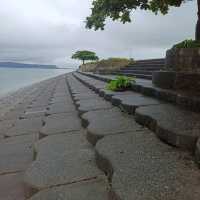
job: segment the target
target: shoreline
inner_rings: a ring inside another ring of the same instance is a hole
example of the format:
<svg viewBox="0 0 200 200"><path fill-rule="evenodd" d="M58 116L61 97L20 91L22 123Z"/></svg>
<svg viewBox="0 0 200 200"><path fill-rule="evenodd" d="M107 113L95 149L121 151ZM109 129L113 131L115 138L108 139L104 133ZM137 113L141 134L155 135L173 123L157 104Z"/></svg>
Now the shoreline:
<svg viewBox="0 0 200 200"><path fill-rule="evenodd" d="M0 117L2 117L3 116L18 104L24 100L22 99L25 99L27 94L32 92L31 91L35 88L39 87L42 83L58 77L61 76L65 75L69 73L71 72L69 72L67 73L63 73L65 74L58 75L54 77L48 78L44 80L42 80L20 88L13 91L11 91L5 94L0 95Z"/></svg>

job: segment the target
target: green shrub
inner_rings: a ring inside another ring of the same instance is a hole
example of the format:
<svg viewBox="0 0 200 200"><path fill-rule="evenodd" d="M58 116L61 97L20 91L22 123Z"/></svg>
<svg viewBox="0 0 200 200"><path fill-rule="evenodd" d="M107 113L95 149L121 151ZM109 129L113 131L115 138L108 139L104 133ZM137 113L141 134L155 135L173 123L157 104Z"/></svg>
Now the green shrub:
<svg viewBox="0 0 200 200"><path fill-rule="evenodd" d="M195 48L200 47L200 42L195 40L189 39L187 40L185 40L173 46L175 48Z"/></svg>
<svg viewBox="0 0 200 200"><path fill-rule="evenodd" d="M134 77L118 76L116 79L111 81L107 84L106 89L113 91L123 91L131 87L132 84L135 83L135 79Z"/></svg>

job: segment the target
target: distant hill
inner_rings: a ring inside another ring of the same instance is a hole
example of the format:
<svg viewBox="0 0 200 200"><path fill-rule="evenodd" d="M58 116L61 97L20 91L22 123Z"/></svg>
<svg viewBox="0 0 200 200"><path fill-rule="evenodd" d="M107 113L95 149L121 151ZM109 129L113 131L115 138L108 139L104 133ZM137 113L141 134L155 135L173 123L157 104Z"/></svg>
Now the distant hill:
<svg viewBox="0 0 200 200"><path fill-rule="evenodd" d="M38 69L36 68L41 69L58 69L56 65L49 65L33 64L26 64L22 63L6 62L0 62L0 67L3 68L31 68Z"/></svg>

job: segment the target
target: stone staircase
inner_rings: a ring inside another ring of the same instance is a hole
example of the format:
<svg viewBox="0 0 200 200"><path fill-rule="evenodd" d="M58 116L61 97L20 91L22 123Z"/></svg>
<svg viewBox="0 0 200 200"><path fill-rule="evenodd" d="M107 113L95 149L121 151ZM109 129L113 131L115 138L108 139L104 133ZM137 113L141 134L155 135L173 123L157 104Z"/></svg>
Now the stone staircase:
<svg viewBox="0 0 200 200"><path fill-rule="evenodd" d="M138 78L142 78L151 80L152 78L152 74L154 71L158 71L163 69L165 64L165 59L150 59L148 60L140 60L136 61L136 63L128 65L128 66L123 68L120 70L113 73L114 74L118 74L130 76L134 76Z"/></svg>
<svg viewBox="0 0 200 200"><path fill-rule="evenodd" d="M69 199L94 200L157 200L199 200L200 192L200 172L191 153L195 150L198 159L198 146L196 142L199 135L199 113L184 110L155 98L149 97L133 91L115 92L105 90L106 82L101 80L77 73L57 77L33 86L33 90L29 91L23 100L7 113L0 118L0 146L1 150L0 157L0 200L64 200Z"/></svg>
<svg viewBox="0 0 200 200"><path fill-rule="evenodd" d="M140 124L147 127L151 130L163 141L169 144L180 148L186 150L186 149L193 153L195 152L197 163L199 163L200 155L200 116L198 106L199 108L199 98L195 98L190 96L183 96L177 92L170 93L170 90L162 90L151 85L150 86L145 82L136 82L136 86L132 88L132 91L120 92L114 92L105 90L106 83L102 83L106 78L111 80L114 78L111 76L103 76L101 81L101 75L94 75L85 73L84 72L82 76L80 73L75 73L76 77L81 81L90 87L106 99L112 102L112 104L118 106L124 111L130 114L134 115L136 121ZM100 81L96 87L95 83L98 81Z"/></svg>

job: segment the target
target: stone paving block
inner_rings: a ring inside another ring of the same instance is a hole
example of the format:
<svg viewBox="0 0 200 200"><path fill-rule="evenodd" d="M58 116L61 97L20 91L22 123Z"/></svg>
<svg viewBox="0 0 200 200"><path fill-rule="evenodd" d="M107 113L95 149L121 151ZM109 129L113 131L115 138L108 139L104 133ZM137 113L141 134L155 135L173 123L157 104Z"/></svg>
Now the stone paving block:
<svg viewBox="0 0 200 200"><path fill-rule="evenodd" d="M64 98L69 96L69 93L66 88L66 91L62 92L56 92L53 94L53 98Z"/></svg>
<svg viewBox="0 0 200 200"><path fill-rule="evenodd" d="M106 83L102 81L97 80L92 78L90 78L80 75L76 73L75 76L75 77L89 87L93 90L97 92L100 90L105 88L106 87Z"/></svg>
<svg viewBox="0 0 200 200"><path fill-rule="evenodd" d="M28 200L69 200L95 200L107 200L108 198L108 183L104 180L99 179L95 179L95 180L86 181L79 183L75 183L70 185L57 187L52 187L54 188L44 190L38 193Z"/></svg>
<svg viewBox="0 0 200 200"><path fill-rule="evenodd" d="M80 130L82 131L69 132L59 135L55 135L47 137L44 138L40 140L34 145L34 149L37 155L37 159L41 159L49 156L50 154L52 158L54 156L56 157L62 155L60 154L65 154L70 152L73 151L77 151L77 149L89 148L91 146L90 145L86 139L86 134L84 130Z"/></svg>
<svg viewBox="0 0 200 200"><path fill-rule="evenodd" d="M78 110L80 115L86 112L96 110L105 109L109 109L113 107L109 102L107 102L104 100L100 98L98 99L94 98L96 99L88 99L77 101L76 104L78 106Z"/></svg>
<svg viewBox="0 0 200 200"><path fill-rule="evenodd" d="M1 175L0 178L0 199L3 200L25 200L28 195L32 193L31 192L30 189L24 185L23 178L24 173L18 173L16 174Z"/></svg>
<svg viewBox="0 0 200 200"><path fill-rule="evenodd" d="M72 100L70 96L62 96L58 97L53 97L50 102L50 104L59 103L72 103Z"/></svg>
<svg viewBox="0 0 200 200"><path fill-rule="evenodd" d="M155 105L157 105L159 104L164 103L158 100L154 99L153 98L144 96L138 93L132 92L130 94L130 92L127 94L117 95L113 95L111 99L112 104L120 107L121 109L130 114L134 114L136 109L136 108L144 106Z"/></svg>
<svg viewBox="0 0 200 200"><path fill-rule="evenodd" d="M27 169L25 179L26 184L30 186L35 189L42 189L63 184L67 184L79 182L96 178L100 176L103 176L103 172L98 169L95 164L95 153L90 149L77 149L77 151L70 152L56 157L49 155L46 158L38 159Z"/></svg>
<svg viewBox="0 0 200 200"><path fill-rule="evenodd" d="M74 102L75 101L83 100L90 99L99 98L98 95L92 92L88 93L84 93L78 94L73 95Z"/></svg>
<svg viewBox="0 0 200 200"><path fill-rule="evenodd" d="M133 117L127 115L120 112L118 108L114 108L112 109L105 110L91 111L82 115L83 125L85 125L89 124L87 128L87 137L89 141L93 144L96 144L97 141L103 137L109 135L117 134L122 133L126 131L137 130L135 131L143 129L142 127L135 122Z"/></svg>
<svg viewBox="0 0 200 200"><path fill-rule="evenodd" d="M52 115L48 116L45 120L45 126L43 126L40 132L41 136L45 136L50 135L63 133L71 131L76 131L81 129L81 123L76 113L77 112L71 113L61 113L56 115Z"/></svg>
<svg viewBox="0 0 200 200"><path fill-rule="evenodd" d="M17 172L25 170L30 164L32 162L33 158L33 149L32 144L33 146L33 141L29 139L24 140L23 142L18 140L20 139L18 137L17 139L18 141L13 141L15 140L9 141L8 140L4 141L5 140L0 141L0 174L4 174L13 172Z"/></svg>
<svg viewBox="0 0 200 200"><path fill-rule="evenodd" d="M99 90L99 96L106 98L105 99L110 101L112 97L112 96L117 95L127 95L132 93L132 91L124 91L120 92L108 90L104 88L104 89Z"/></svg>
<svg viewBox="0 0 200 200"><path fill-rule="evenodd" d="M39 107L27 108L24 113L24 114L19 117L20 119L24 119L28 118L26 119L37 117L44 117L46 112L46 107L48 106L43 106Z"/></svg>
<svg viewBox="0 0 200 200"><path fill-rule="evenodd" d="M18 118L21 119L27 119L41 117L39 118L44 118L45 116L46 110L42 110L40 111L26 112Z"/></svg>
<svg viewBox="0 0 200 200"><path fill-rule="evenodd" d="M82 88L71 89L71 93L74 94L86 93L90 93L92 91L90 89L85 87L85 88L80 87Z"/></svg>
<svg viewBox="0 0 200 200"><path fill-rule="evenodd" d="M3 116L1 117L1 121L8 120L14 120L19 118L20 116L20 115L24 114L25 109L21 109L23 110L18 111L20 110L12 110L8 112Z"/></svg>
<svg viewBox="0 0 200 200"><path fill-rule="evenodd" d="M54 103L56 104L49 105L48 110L46 113L48 115L54 114L56 113L60 113L71 112L75 111L75 108L73 104L61 103Z"/></svg>
<svg viewBox="0 0 200 200"><path fill-rule="evenodd" d="M9 128L13 127L16 121L17 120L3 120L5 121L0 121L0 135L4 135L4 134Z"/></svg>
<svg viewBox="0 0 200 200"><path fill-rule="evenodd" d="M29 134L38 133L42 126L42 119L39 117L35 118L25 119L17 120L15 124L15 125L6 132L5 131L5 136L10 137L14 136L23 135Z"/></svg>
<svg viewBox="0 0 200 200"><path fill-rule="evenodd" d="M158 105L143 107L136 109L136 116L135 118L137 122L143 125L147 126L155 132L159 138L166 142L175 146L194 151L195 150L197 138L200 136L200 114L196 113L186 110L180 109L179 107L167 104Z"/></svg>
<svg viewBox="0 0 200 200"><path fill-rule="evenodd" d="M48 106L50 99L49 97L49 99L45 100L47 99L37 100L33 102L28 106L31 108L44 107L46 108Z"/></svg>
<svg viewBox="0 0 200 200"><path fill-rule="evenodd" d="M142 200L146 199L151 200L159 199L172 200L198 200L200 195L200 175L199 171L189 155L186 153L177 151L172 147L160 142L150 131L146 130L145 131L131 132L117 135L113 135L105 137L97 143L96 147L97 155L97 165L108 174L112 184L112 190L116 199L133 200L133 199Z"/></svg>

